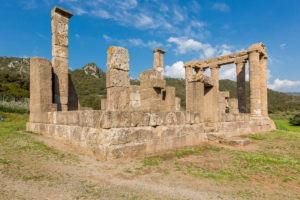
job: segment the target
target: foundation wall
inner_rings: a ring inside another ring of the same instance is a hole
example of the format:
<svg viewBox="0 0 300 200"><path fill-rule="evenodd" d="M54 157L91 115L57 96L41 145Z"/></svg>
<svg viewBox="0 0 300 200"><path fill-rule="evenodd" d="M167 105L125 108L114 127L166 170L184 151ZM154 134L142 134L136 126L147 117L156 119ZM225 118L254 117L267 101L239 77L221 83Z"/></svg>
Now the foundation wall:
<svg viewBox="0 0 300 200"><path fill-rule="evenodd" d="M223 133L227 136L237 136L251 134L275 129L274 123L269 118L251 119L249 114L231 114L229 113L219 114L219 122L213 123L199 123L200 113L184 112L134 111L88 111L48 112L48 123L37 123L27 122L27 130L42 134L75 146L80 147L85 151L98 157L105 160L126 157L140 156L140 155L156 153L170 149L190 147L208 141L207 136L210 132L219 132Z"/></svg>

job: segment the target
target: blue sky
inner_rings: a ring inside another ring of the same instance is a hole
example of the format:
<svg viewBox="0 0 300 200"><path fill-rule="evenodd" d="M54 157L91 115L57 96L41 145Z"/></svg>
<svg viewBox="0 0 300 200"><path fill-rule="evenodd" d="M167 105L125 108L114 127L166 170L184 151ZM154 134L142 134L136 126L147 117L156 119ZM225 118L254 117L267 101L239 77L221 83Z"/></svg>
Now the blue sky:
<svg viewBox="0 0 300 200"><path fill-rule="evenodd" d="M44 57L51 60L51 22L50 11L56 5L73 12L74 16L70 19L69 34L69 67L74 70L82 67L89 62L93 62L104 71L108 70L106 66L107 52L109 46L121 46L129 50L130 58L130 72L132 78L137 78L139 73L153 67L153 49L158 47L167 51L164 58L165 74L171 77L184 77L183 63L192 60L200 60L245 50L252 44L262 42L266 45L268 56L268 87L278 91L286 91L300 92L300 65L298 60L300 51L300 0L263 0L240 1L234 0L220 1L208 0L172 1L146 0L142 1L134 0L13 0L1 0L0 15L0 56L30 57L35 56ZM234 64L223 66L220 70L220 78L236 80ZM205 74L210 74L208 69Z"/></svg>

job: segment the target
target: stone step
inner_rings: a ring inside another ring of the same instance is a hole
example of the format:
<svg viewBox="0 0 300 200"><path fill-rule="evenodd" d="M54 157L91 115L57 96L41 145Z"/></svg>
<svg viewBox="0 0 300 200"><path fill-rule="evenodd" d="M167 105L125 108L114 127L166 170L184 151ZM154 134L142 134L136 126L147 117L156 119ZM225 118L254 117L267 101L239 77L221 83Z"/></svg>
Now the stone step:
<svg viewBox="0 0 300 200"><path fill-rule="evenodd" d="M225 138L225 134L224 133L216 132L211 132L207 133L206 131L206 136L209 141L219 140L223 140Z"/></svg>
<svg viewBox="0 0 300 200"><path fill-rule="evenodd" d="M232 146L245 146L250 144L251 142L252 141L248 138L234 137L227 137L219 141L220 143Z"/></svg>

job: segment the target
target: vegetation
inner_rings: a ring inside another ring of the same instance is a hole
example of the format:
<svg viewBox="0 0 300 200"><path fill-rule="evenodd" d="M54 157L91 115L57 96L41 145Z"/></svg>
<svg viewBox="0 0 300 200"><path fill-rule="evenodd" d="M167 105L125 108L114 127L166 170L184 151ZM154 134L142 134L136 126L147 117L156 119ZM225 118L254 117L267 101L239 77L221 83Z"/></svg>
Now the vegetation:
<svg viewBox="0 0 300 200"><path fill-rule="evenodd" d="M294 115L291 119L290 117L290 123L295 126L300 126L300 114L298 114Z"/></svg>

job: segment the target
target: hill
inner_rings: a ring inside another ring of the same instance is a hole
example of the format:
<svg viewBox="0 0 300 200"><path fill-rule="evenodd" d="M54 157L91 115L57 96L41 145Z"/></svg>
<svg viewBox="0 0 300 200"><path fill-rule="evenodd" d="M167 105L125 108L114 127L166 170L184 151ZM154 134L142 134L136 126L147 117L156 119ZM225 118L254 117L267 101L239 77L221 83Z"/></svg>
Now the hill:
<svg viewBox="0 0 300 200"><path fill-rule="evenodd" d="M286 94L294 96L300 96L300 92L286 92Z"/></svg>
<svg viewBox="0 0 300 200"><path fill-rule="evenodd" d="M95 109L100 109L100 103L102 98L106 98L107 91L106 88L106 74L94 63L89 63L81 69L77 69L73 71L69 70L75 88L81 105L85 107L92 107ZM29 98L29 82L30 58L0 57L0 97L7 96L5 97L24 98ZM272 113L279 111L287 111L300 110L300 96L294 96L281 92L279 92L268 89L268 94L269 112ZM186 102L185 99L185 79L177 78L166 78L166 86L172 86L176 88L176 96L180 98L182 107L185 107ZM230 91L230 98L237 98L237 93L236 82L229 80L220 80L219 84L220 88L220 91ZM249 82L246 82L247 109L249 112ZM138 80L131 80L131 85L139 85Z"/></svg>

